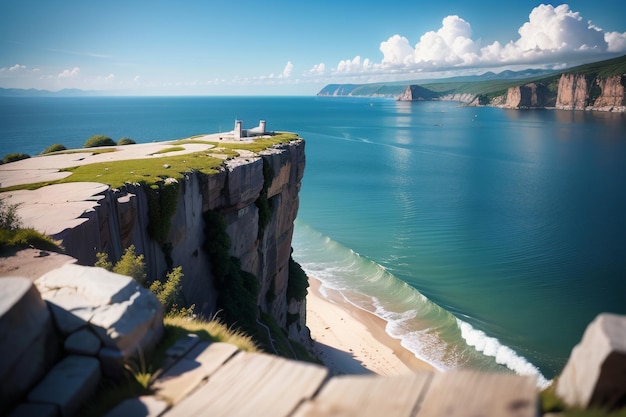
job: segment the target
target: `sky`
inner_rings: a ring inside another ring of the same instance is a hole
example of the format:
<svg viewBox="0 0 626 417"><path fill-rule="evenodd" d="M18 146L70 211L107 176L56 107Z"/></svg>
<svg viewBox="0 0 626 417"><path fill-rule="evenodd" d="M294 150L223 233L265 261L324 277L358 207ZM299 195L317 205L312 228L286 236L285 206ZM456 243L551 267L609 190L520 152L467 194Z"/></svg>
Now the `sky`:
<svg viewBox="0 0 626 417"><path fill-rule="evenodd" d="M524 0L425 1L411 0L389 0L385 2L367 2L360 0L265 0L194 1L132 0L98 2L81 0L0 0L0 88L31 88L55 91L67 88L104 91L118 95L314 95L328 83L361 83L438 78L511 69L539 68L558 69L626 54L626 0L573 0L566 3L546 3Z"/></svg>

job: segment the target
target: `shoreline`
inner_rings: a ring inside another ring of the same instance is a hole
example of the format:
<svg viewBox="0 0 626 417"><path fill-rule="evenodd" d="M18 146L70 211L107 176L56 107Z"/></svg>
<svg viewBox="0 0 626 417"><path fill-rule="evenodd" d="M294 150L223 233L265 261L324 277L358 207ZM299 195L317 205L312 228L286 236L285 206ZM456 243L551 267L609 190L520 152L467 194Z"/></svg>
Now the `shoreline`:
<svg viewBox="0 0 626 417"><path fill-rule="evenodd" d="M348 374L361 374L398 375L421 371L439 372L433 366L417 358L413 353L402 346L399 340L392 337L385 332L386 322L380 318L347 302L338 291L325 289L329 297L325 297L319 292L322 282L309 275L309 289L307 297L307 326L311 332L311 337L314 343L313 353L327 366L333 375Z"/></svg>

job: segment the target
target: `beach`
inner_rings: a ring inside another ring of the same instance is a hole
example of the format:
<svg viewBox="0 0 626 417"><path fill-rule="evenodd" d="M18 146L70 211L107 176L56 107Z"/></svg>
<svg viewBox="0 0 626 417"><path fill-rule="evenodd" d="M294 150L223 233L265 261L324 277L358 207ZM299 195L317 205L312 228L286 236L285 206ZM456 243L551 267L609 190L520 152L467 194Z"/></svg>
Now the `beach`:
<svg viewBox="0 0 626 417"><path fill-rule="evenodd" d="M361 374L398 375L418 371L436 371L431 365L418 359L413 353L402 347L399 340L393 338L385 332L386 321L347 302L339 292L324 288L326 297L320 293L321 281L309 276L309 288L307 298L307 322L314 344L314 352L335 375L344 374Z"/></svg>

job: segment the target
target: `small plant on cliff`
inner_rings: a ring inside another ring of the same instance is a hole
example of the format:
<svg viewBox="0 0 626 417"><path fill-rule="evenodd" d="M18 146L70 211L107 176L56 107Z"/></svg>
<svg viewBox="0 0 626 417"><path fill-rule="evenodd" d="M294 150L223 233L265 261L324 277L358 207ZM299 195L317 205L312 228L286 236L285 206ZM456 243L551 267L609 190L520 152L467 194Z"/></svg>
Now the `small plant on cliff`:
<svg viewBox="0 0 626 417"><path fill-rule="evenodd" d="M4 156L2 160L2 164L4 164L30 158L30 155L21 153L12 153Z"/></svg>
<svg viewBox="0 0 626 417"><path fill-rule="evenodd" d="M123 146L125 145L129 145L136 144L136 143L133 139L125 137L123 138L122 138L118 141L117 145Z"/></svg>
<svg viewBox="0 0 626 417"><path fill-rule="evenodd" d="M114 146L117 144L110 137L103 135L98 134L92 136L84 143L83 147L86 148L106 146Z"/></svg>
<svg viewBox="0 0 626 417"><path fill-rule="evenodd" d="M64 151L68 149L63 145L61 144L53 144L41 152L42 155L47 154L54 152Z"/></svg>
<svg viewBox="0 0 626 417"><path fill-rule="evenodd" d="M21 220L17 212L18 204L8 204L0 197L0 251L7 249L18 249L32 247L43 250L59 252L60 248L51 238L31 228L21 228Z"/></svg>
<svg viewBox="0 0 626 417"><path fill-rule="evenodd" d="M229 255L231 242L226 230L226 223L224 217L217 212L209 211L204 215L206 240L203 248L210 257L215 286L218 291L217 307L222 310L222 316L226 324L239 327L252 333L258 328L256 322L258 314L257 300L260 290L258 280L254 275L242 270L238 259Z"/></svg>
<svg viewBox="0 0 626 417"><path fill-rule="evenodd" d="M148 199L148 215L149 219L148 228L148 233L150 237L162 245L165 243L170 228L172 216L175 214L178 198L179 187L177 181L169 181L165 180L156 184L148 185L144 183L142 184Z"/></svg>
<svg viewBox="0 0 626 417"><path fill-rule="evenodd" d="M169 272L166 277L166 281L162 282L158 280L153 281L149 288L152 293L154 293L164 307L167 312L171 311L172 309L176 309L176 301L179 295L182 279L184 275L182 272L182 266L178 266Z"/></svg>
<svg viewBox="0 0 626 417"><path fill-rule="evenodd" d="M143 254L137 255L135 253L135 246L131 245L126 250L120 259L113 268L113 272L131 277L143 286L147 276L145 268L144 256Z"/></svg>
<svg viewBox="0 0 626 417"><path fill-rule="evenodd" d="M309 287L308 278L306 274L303 270L300 264L298 264L290 255L289 264L289 271L287 291L286 293L287 301L294 299L298 301L301 301L305 299L308 292L307 289Z"/></svg>

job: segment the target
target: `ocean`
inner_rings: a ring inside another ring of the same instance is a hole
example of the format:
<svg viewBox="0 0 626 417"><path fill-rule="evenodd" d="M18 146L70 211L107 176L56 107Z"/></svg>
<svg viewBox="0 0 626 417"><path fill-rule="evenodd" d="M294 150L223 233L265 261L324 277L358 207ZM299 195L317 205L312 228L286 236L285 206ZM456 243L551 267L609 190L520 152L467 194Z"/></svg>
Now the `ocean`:
<svg viewBox="0 0 626 417"><path fill-rule="evenodd" d="M263 118L270 130L298 132L306 141L307 165L300 196L300 206L294 239L294 258L326 287L341 291L348 301L387 320L387 332L422 359L440 369L467 368L537 374L541 386L558 374L588 323L600 312L626 313L626 114L548 110L513 110L463 107L451 102L396 102L389 99L308 97L140 97L22 98L0 98L0 155L17 152L35 155L53 143L79 148L92 134L105 134L116 140L127 136L140 143L232 130L235 118L244 120L244 127L254 127Z"/></svg>

